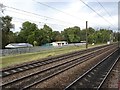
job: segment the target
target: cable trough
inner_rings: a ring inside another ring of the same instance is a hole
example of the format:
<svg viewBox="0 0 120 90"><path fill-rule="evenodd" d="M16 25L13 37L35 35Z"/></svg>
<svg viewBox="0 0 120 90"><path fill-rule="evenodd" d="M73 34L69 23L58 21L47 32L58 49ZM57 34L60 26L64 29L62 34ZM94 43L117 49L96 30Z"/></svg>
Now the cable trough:
<svg viewBox="0 0 120 90"><path fill-rule="evenodd" d="M120 58L120 48L108 56L100 62L94 66L85 73L78 78L65 88L64 90L73 90L88 89L97 89L97 90L101 88L104 82L111 71L112 69Z"/></svg>

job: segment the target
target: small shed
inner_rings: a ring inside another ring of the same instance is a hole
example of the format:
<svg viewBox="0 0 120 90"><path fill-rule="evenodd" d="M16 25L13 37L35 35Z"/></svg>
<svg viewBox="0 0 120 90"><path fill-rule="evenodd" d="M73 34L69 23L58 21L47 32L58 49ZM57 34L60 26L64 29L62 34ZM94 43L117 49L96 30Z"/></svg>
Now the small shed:
<svg viewBox="0 0 120 90"><path fill-rule="evenodd" d="M64 41L59 41L55 42L50 43L54 46L61 46L68 45L68 42Z"/></svg>

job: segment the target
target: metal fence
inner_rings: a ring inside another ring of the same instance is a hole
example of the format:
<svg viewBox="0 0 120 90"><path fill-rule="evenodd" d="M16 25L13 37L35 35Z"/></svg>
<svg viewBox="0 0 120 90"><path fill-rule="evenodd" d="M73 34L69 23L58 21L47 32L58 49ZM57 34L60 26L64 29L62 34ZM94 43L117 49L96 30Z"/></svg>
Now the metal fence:
<svg viewBox="0 0 120 90"><path fill-rule="evenodd" d="M26 53L39 52L45 50L47 50L52 49L57 47L48 46L50 47L39 47L41 46L37 47L27 48L23 48L9 49L1 49L0 51L0 55L3 56L13 55L18 54Z"/></svg>
<svg viewBox="0 0 120 90"><path fill-rule="evenodd" d="M44 50L48 50L58 48L63 48L69 46L79 46L84 44L86 43L75 43L73 44L69 44L66 46L60 46L56 47L52 46L38 46L30 48L23 48L9 49L0 49L0 56L5 56L18 54L29 53L35 52L39 52Z"/></svg>

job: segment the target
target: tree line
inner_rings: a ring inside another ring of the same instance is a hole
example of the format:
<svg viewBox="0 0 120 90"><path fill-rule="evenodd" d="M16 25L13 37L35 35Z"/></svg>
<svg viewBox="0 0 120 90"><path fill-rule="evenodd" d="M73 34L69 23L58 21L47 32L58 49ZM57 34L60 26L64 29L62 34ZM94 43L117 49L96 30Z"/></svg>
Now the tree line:
<svg viewBox="0 0 120 90"><path fill-rule="evenodd" d="M69 43L78 43L82 41L86 41L86 33L86 29L82 29L81 31L81 28L77 26L66 28L62 31L61 32L57 31L53 31L53 29L47 25L45 24L42 29L41 27L40 30L35 23L30 23L32 22L27 21L23 23L21 29L20 27L20 32L14 32L10 30L13 28L13 24L11 23L12 19L12 17L8 16L4 16L6 17L0 17L1 28L2 32L2 48L5 48L6 45L10 43L29 43L35 46L39 46L44 44L53 42L58 41L67 41ZM103 29L95 30L94 28L90 27L87 29L88 33L87 35L88 37L88 43L105 43L110 40L117 41L119 32L114 32L111 30Z"/></svg>

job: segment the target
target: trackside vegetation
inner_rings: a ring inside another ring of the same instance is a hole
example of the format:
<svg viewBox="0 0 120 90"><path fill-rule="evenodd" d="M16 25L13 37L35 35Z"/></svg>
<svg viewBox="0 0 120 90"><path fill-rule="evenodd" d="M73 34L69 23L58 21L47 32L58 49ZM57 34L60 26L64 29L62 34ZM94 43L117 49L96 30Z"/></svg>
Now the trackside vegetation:
<svg viewBox="0 0 120 90"><path fill-rule="evenodd" d="M34 53L19 54L18 55L8 56L0 57L0 66L3 66L0 68L4 68L9 66L13 66L17 64L21 64L22 63L36 60L40 60L40 59L49 57L58 55L63 54L70 52L81 50L85 49L85 45L80 45L82 46L71 46L59 48L54 49L50 50L43 51ZM89 48L95 47L95 46L99 46L99 44L94 46L91 45L89 45ZM102 43L101 45L103 45Z"/></svg>
<svg viewBox="0 0 120 90"><path fill-rule="evenodd" d="M0 17L0 22L2 26L1 31L2 29L2 47L0 48L5 48L6 45L10 43L29 43L35 46L40 46L44 44L49 43L56 41L67 41L69 43L78 43L84 41L86 41L86 29L81 29L80 27L76 26L66 28L60 32L58 27L58 31L53 30L51 27L45 24L43 27L44 28L38 28L38 26L36 24L29 21L24 21L22 25L19 32L14 32L10 30L15 27L13 27L14 25L10 22L12 21L12 17L8 16L3 16L5 17ZM89 44L93 43L97 44L98 43L106 43L108 41L117 41L119 34L118 32L113 32L112 30L108 30L108 29L101 28L97 30L91 27L89 27L87 31L88 31L88 42Z"/></svg>

